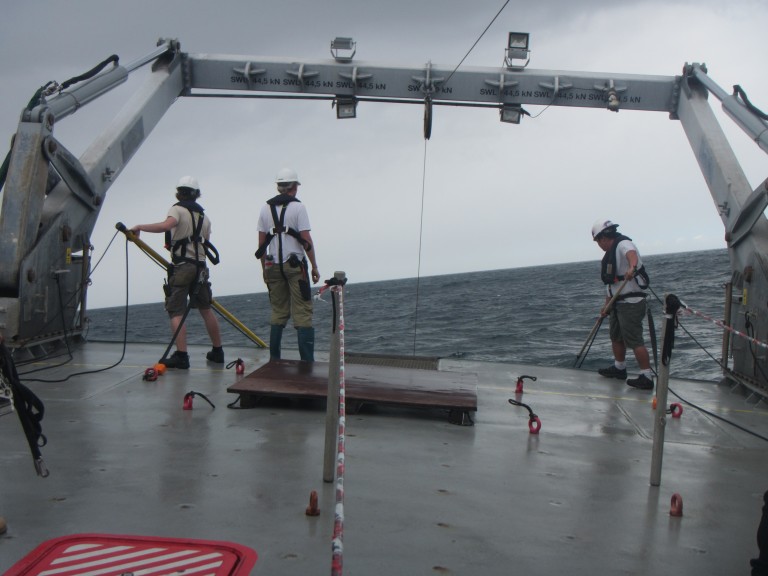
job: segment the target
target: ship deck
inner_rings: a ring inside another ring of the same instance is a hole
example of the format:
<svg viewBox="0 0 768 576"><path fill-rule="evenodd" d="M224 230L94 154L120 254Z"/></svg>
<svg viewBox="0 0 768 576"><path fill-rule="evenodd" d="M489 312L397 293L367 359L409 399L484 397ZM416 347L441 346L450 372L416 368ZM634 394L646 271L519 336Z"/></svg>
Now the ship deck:
<svg viewBox="0 0 768 576"><path fill-rule="evenodd" d="M352 575L440 575L746 574L757 552L756 535L763 495L768 488L766 442L710 415L719 416L768 437L767 406L723 384L672 379L671 390L712 414L703 413L684 403L681 418L667 418L661 486L650 486L653 427L652 395L581 370L443 359L436 366L448 379L474 382L477 403L473 426L452 424L441 407L364 403L346 417L344 496L343 572ZM317 575L330 573L336 483L323 481L325 410L323 398L270 396L244 409L230 388L242 378L232 369L205 364L203 347L191 347L192 368L187 371L170 370L153 382L141 378L165 348L159 345L128 344L123 361L112 369L50 383L23 380L46 404L42 427L48 441L42 451L50 476L37 477L18 418L13 413L0 417L0 514L8 524L0 540L0 573L4 573L41 544L55 538L87 533L231 542L254 549L258 556L252 575ZM27 377L57 380L74 373L110 367L120 359L123 345L88 341L65 365L62 358L22 366L20 372L51 366ZM267 363L266 350L227 348L227 362L241 356L249 376ZM508 403L511 398L527 404L541 420L539 434L531 434L527 409ZM305 515L311 491L318 493L320 515ZM204 394L216 407L195 396L191 410L183 410L186 393ZM674 494L682 503L683 516L669 515ZM523 374L536 376L516 395L517 378Z"/></svg>

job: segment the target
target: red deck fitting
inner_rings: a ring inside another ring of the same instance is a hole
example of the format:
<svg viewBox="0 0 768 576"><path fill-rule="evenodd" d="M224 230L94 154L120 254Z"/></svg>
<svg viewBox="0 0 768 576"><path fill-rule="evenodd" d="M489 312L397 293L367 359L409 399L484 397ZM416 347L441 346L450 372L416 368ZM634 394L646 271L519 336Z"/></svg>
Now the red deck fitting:
<svg viewBox="0 0 768 576"><path fill-rule="evenodd" d="M318 505L318 497L317 492L313 490L310 494L310 501L309 505L306 509L306 516L316 516L320 515L320 511Z"/></svg>
<svg viewBox="0 0 768 576"><path fill-rule="evenodd" d="M671 499L670 516L681 517L683 514L683 505L682 498L679 493L674 493Z"/></svg>

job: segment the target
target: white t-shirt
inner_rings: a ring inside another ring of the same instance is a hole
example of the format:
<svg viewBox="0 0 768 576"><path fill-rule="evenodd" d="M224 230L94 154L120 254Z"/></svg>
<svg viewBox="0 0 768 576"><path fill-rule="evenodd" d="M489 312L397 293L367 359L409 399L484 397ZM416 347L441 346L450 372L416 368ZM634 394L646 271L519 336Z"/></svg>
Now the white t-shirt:
<svg viewBox="0 0 768 576"><path fill-rule="evenodd" d="M629 265L626 254L631 251L637 252L637 268L640 269L643 264L638 249L631 240L621 240L616 248L616 276L621 277L625 275L629 270ZM634 292L643 292L635 277L630 280L623 289L621 294L626 294ZM616 290L624 281L620 281L619 283L607 286L607 293L610 298L613 294L613 290ZM629 297L620 300L620 302L636 303L642 301L644 297Z"/></svg>
<svg viewBox="0 0 768 576"><path fill-rule="evenodd" d="M277 263L279 256L279 242L282 241L283 262L287 261L292 253L302 258L304 257L304 250L300 242L293 237L285 233L281 233L273 238L266 253L272 255ZM299 232L311 230L308 214L304 205L296 201L292 201L286 205L284 225ZM257 227L258 232L269 233L275 226L270 206L266 204L262 207L259 217ZM275 207L279 219L283 209L283 205Z"/></svg>

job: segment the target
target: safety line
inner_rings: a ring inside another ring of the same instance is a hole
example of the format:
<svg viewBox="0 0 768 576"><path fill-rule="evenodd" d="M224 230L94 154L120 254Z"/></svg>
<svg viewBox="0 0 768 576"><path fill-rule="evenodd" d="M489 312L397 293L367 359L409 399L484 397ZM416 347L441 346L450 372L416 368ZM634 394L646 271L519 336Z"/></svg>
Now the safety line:
<svg viewBox="0 0 768 576"><path fill-rule="evenodd" d="M421 206L420 215L419 234L418 253L415 301L414 311L413 344L413 355L416 356L416 351L418 324L419 298L420 286L420 280L423 232L424 205L425 195L426 172L427 152L427 147L428 139L425 137L422 170Z"/></svg>
<svg viewBox="0 0 768 576"><path fill-rule="evenodd" d="M416 355L417 334L420 279L422 244L425 188L427 152L427 143L430 136L425 134L423 163L422 170L422 185L421 208L419 236L418 262L417 267L417 281L415 302L414 323L413 348L413 355ZM508 5L511 0L506 0L502 6L451 73L445 81L444 85L448 85L453 76L495 21Z"/></svg>
<svg viewBox="0 0 768 576"><path fill-rule="evenodd" d="M641 397L622 395L613 395L585 392L581 393L573 392L565 392L556 390L526 389L526 394L535 395L572 398L586 400L623 402L626 403L649 403L648 397ZM717 405L710 405L710 410L719 410L724 413L745 414L750 414L757 415L761 417L768 417L768 410L736 408L730 408ZM488 385L478 384L478 389L483 389L503 392L507 395L510 390L509 386ZM670 389L671 392L683 401L692 406L696 406L695 405Z"/></svg>
<svg viewBox="0 0 768 576"><path fill-rule="evenodd" d="M339 355L340 360L339 375L339 410L337 456L336 469L336 499L332 545L332 576L341 576L343 564L343 539L344 517L344 483L345 461L345 421L346 417L345 404L345 352L343 298L343 286L334 286L331 291L338 296L338 324L340 348Z"/></svg>
<svg viewBox="0 0 768 576"><path fill-rule="evenodd" d="M768 349L768 344L760 341L755 338L750 336L727 325L723 321L712 318L698 311L688 307L685 303L681 301L684 310L689 313L696 315L712 322L718 326L736 335L740 336L761 347Z"/></svg>

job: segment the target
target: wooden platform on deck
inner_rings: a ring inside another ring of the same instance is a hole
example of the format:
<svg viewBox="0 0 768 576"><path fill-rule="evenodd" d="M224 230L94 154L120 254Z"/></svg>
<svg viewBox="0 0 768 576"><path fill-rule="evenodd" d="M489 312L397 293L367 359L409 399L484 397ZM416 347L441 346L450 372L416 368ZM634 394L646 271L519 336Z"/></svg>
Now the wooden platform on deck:
<svg viewBox="0 0 768 576"><path fill-rule="evenodd" d="M472 422L467 413L477 411L477 375L470 373L440 372L436 368L436 359L412 359L405 357L365 356L348 356L345 360L345 391L348 410L353 411L362 404L378 404L408 407L418 407L448 410L450 421L465 424ZM227 388L228 392L241 394L241 403L250 405L260 397L271 397L323 399L327 396L329 365L325 362L308 363L294 360L276 360L267 363Z"/></svg>

